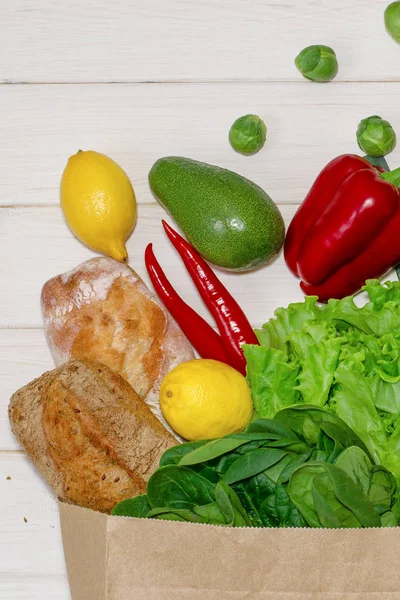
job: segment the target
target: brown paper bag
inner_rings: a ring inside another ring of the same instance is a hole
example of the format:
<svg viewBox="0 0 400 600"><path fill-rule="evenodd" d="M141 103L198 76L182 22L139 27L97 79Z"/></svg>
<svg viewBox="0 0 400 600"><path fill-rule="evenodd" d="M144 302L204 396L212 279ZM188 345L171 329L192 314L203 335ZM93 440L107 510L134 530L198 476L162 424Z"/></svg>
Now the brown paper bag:
<svg viewBox="0 0 400 600"><path fill-rule="evenodd" d="M338 600L400 600L400 528L347 530L305 529L239 529L197 524L118 517L113 517L61 503L60 512L65 555L72 600Z"/></svg>

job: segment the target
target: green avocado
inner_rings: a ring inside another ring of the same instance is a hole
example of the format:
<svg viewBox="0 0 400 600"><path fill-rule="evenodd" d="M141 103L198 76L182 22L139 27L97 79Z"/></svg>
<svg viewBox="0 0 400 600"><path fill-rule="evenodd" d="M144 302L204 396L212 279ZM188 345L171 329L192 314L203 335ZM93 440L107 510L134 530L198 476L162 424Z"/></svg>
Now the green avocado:
<svg viewBox="0 0 400 600"><path fill-rule="evenodd" d="M284 224L280 211L266 192L254 183L235 173L222 168L182 157L166 157L158 160L153 166L149 174L149 181L152 192L160 203L169 213L183 232L188 240L201 255L213 264L228 270L237 271L249 271L269 262L279 253L283 244L285 232Z"/></svg>

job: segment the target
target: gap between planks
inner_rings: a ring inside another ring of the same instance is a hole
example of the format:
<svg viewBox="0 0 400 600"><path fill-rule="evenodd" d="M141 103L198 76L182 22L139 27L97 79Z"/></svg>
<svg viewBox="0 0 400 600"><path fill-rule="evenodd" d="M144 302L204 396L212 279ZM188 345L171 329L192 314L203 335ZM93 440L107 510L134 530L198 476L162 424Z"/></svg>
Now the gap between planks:
<svg viewBox="0 0 400 600"><path fill-rule="evenodd" d="M104 81L20 81L5 80L0 81L0 86L53 86L62 85L69 86L92 85L159 85L248 85L271 84L283 84L316 85L312 82L292 78L282 79L275 78L264 79L260 78L252 79L206 79L186 80L173 79L167 80L142 80ZM347 79L330 82L330 86L337 85L362 84L393 83L400 83L400 76L395 78L377 79Z"/></svg>

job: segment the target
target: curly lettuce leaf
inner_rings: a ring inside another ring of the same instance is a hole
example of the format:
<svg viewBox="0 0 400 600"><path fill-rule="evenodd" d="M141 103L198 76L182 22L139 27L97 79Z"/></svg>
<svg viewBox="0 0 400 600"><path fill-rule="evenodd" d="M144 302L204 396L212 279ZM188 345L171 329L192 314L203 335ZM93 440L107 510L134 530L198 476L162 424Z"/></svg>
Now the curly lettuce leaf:
<svg viewBox="0 0 400 600"><path fill-rule="evenodd" d="M394 421L392 429L388 436L387 442L384 447L384 455L382 463L388 470L392 472L398 481L400 481L400 417L399 415L395 421Z"/></svg>
<svg viewBox="0 0 400 600"><path fill-rule="evenodd" d="M328 314L338 327L345 327L352 326L367 334L372 334L379 337L400 329L400 302L392 301L383 302L382 293L381 296L373 302L369 302L360 308L354 303L354 297L347 297L341 300L329 300L328 305ZM377 297L376 290L371 283L365 287L366 291L375 294L374 298Z"/></svg>
<svg viewBox="0 0 400 600"><path fill-rule="evenodd" d="M280 408L293 404L309 404L326 408L341 417L366 444L373 458L395 473L396 478L400 481L400 282L387 282L382 284L377 280L369 280L364 288L370 300L362 306L357 306L353 297L330 301L325 305L318 305L315 297L308 297L301 303L297 303L276 310L274 318L270 319L257 333L263 349L247 350L248 366L248 377L252 390L256 407L256 416L272 418Z"/></svg>
<svg viewBox="0 0 400 600"><path fill-rule="evenodd" d="M301 395L305 404L312 404L321 407L327 403L339 357L341 343L339 339L328 337L325 326L311 324L302 331L296 331L291 334L289 338L290 347L301 367L299 372L297 388ZM320 334L316 341L315 336L318 333Z"/></svg>
<svg viewBox="0 0 400 600"><path fill-rule="evenodd" d="M271 319L263 325L261 329L255 329L260 345L284 351L288 337L292 332L301 330L304 324L308 321L317 320L321 319L326 309L326 306L321 307L317 305L317 296L310 296L305 298L304 302L294 303L290 304L287 308L278 308L275 312L275 317Z"/></svg>
<svg viewBox="0 0 400 600"><path fill-rule="evenodd" d="M300 401L300 392L296 389L299 370L299 365L294 362L290 362L288 356L282 351L261 346L245 345L243 348L247 363L247 375L251 388L255 411L254 418L272 418L281 409L296 403Z"/></svg>
<svg viewBox="0 0 400 600"><path fill-rule="evenodd" d="M383 448L386 443L386 433L374 403L372 393L367 381L363 374L363 366L361 362L351 362L350 361L340 363L335 374L335 380L339 385L333 393L333 400L334 412L341 418L358 434L369 450L375 461L380 462L380 458L383 454Z"/></svg>
<svg viewBox="0 0 400 600"><path fill-rule="evenodd" d="M377 310L381 310L383 306L389 302L397 304L400 304L400 281L389 281L382 284L379 280L367 280L366 284L363 288L367 293L372 303Z"/></svg>

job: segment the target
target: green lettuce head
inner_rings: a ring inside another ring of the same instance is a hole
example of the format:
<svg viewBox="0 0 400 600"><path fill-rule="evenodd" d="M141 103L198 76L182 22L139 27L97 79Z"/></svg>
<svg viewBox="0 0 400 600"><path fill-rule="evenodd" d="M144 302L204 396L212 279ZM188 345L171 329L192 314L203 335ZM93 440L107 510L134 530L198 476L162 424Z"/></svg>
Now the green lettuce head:
<svg viewBox="0 0 400 600"><path fill-rule="evenodd" d="M233 124L229 133L229 140L234 150L244 155L250 156L261 150L265 143L267 130L266 125L260 117L252 114L248 114L237 119Z"/></svg>
<svg viewBox="0 0 400 600"><path fill-rule="evenodd" d="M331 81L338 74L338 64L335 52L332 48L322 45L312 45L302 50L295 60L295 64L304 77L313 81L322 83Z"/></svg>
<svg viewBox="0 0 400 600"><path fill-rule="evenodd" d="M364 119L360 122L357 131L357 138L358 144L362 151L368 155L374 157L383 157L392 151L396 145L396 135L394 130L388 121L384 120L379 116L375 115Z"/></svg>

